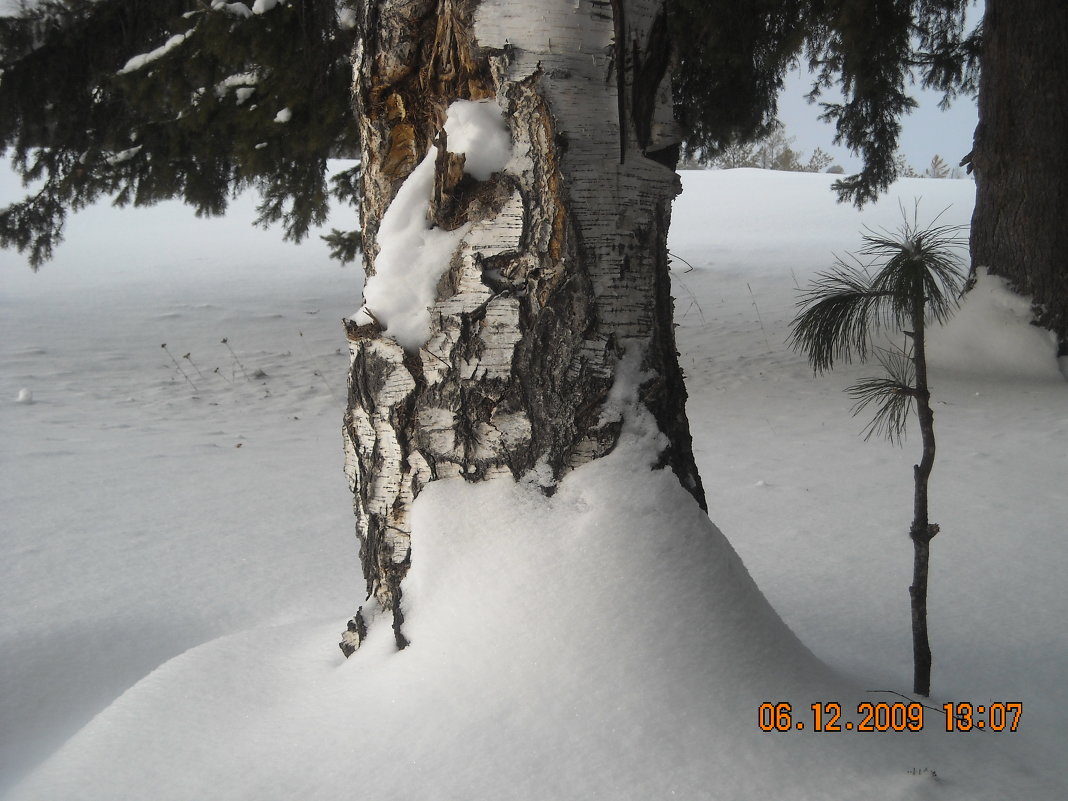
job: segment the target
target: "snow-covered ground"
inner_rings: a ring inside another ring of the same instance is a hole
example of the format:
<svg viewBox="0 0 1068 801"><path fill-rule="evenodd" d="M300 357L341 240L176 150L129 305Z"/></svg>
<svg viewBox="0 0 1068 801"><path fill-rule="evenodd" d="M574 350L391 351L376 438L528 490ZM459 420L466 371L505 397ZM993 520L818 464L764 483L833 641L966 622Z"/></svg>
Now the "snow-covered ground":
<svg viewBox="0 0 1068 801"><path fill-rule="evenodd" d="M234 221L192 221L170 207L126 213L96 208L76 217L59 259L34 277L12 254L0 254L0 533L0 792L13 799L613 799L1062 799L1067 797L1068 553L1068 390L1047 336L1026 324L1026 309L990 279L982 281L954 322L935 337L933 387L939 448L932 484L932 518L943 526L932 546L930 615L935 689L923 733L759 732L760 702L793 702L796 720L810 723L812 701L838 701L851 723L861 702L894 702L912 686L909 614L911 484L917 437L901 448L862 439L842 389L869 369L855 364L818 379L784 344L798 286L859 243L862 225L893 227L922 194L921 215L966 223L974 194L969 182L907 180L865 213L833 203L828 176L745 171L685 174L672 232L681 359L689 380L691 423L715 529L666 474L648 474L649 435L638 418L613 456L575 472L551 500L522 485L438 482L419 499L408 596L410 649L396 654L385 625L347 662L335 642L363 595L339 438L346 364L341 318L359 305L359 271L330 263L318 242L295 248ZM944 733L942 702L1022 702L1019 731Z"/></svg>

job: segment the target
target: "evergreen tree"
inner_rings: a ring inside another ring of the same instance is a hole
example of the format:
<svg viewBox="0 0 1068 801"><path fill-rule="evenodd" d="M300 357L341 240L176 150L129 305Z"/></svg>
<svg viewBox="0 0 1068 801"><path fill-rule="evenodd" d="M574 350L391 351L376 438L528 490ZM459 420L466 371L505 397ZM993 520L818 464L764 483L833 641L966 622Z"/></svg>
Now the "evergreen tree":
<svg viewBox="0 0 1068 801"><path fill-rule="evenodd" d="M898 176L904 178L916 178L921 176L908 161L906 157L903 153L896 153L894 159L894 166Z"/></svg>
<svg viewBox="0 0 1068 801"><path fill-rule="evenodd" d="M720 149L716 156L707 162L713 166L724 169L749 168L757 166L756 149L756 143L748 142L742 142L735 144L729 145Z"/></svg>
<svg viewBox="0 0 1068 801"><path fill-rule="evenodd" d="M803 167L803 171L818 173L823 171L832 165L833 158L818 146L813 152L809 159Z"/></svg>
<svg viewBox="0 0 1068 801"><path fill-rule="evenodd" d="M313 0L257 4L258 14L243 4L186 0L69 2L48 0L27 8L20 17L0 19L0 109L0 146L35 193L0 212L0 244L26 252L34 268L49 258L62 236L65 213L110 196L117 205L147 205L176 196L194 207L198 215L222 215L232 194L250 187L260 192L259 225L282 222L285 238L299 240L326 218L330 192L325 174L328 156L355 155L356 135L349 104L351 29L342 23L345 7ZM342 176L334 191L339 199L351 199L352 176Z"/></svg>
<svg viewBox="0 0 1068 801"><path fill-rule="evenodd" d="M946 179L950 177L951 172L949 166L937 153L932 159L930 164L924 172L924 177L936 179Z"/></svg>
<svg viewBox="0 0 1068 801"><path fill-rule="evenodd" d="M790 147L794 141L794 137L788 137L781 123L776 123L772 128L771 132L759 142L755 158L756 164L759 168L781 171L801 171L802 167L798 157L798 153Z"/></svg>
<svg viewBox="0 0 1068 801"><path fill-rule="evenodd" d="M791 147L795 137L788 137L782 124L776 121L767 135L755 141L738 141L721 148L710 158L701 153L686 155L685 160L694 164L691 169L701 165L705 165L721 169L752 168L800 172L821 172L834 162L832 157L817 147L807 161L802 161L803 154Z"/></svg>
<svg viewBox="0 0 1068 801"><path fill-rule="evenodd" d="M160 0L151 4L129 0L42 0L19 17L0 20L0 146L38 192L0 214L0 244L26 251L34 267L46 260L61 237L65 212L111 195L120 203L151 203L166 197L182 197L201 214L221 214L232 192L251 187L262 192L261 223L282 221L287 237L298 239L324 218L330 194L324 171L327 156L353 153L356 127L349 111L351 28L341 23L357 0L297 0L256 3L257 14L243 3ZM674 78L674 98L687 149L708 159L774 132L778 97L787 70L800 58L817 72L813 100L840 86L842 102L824 102L824 117L836 126L836 141L863 156L863 170L834 184L841 197L860 204L872 199L903 171L896 157L901 117L916 104L906 91L911 81L944 91L947 99L977 91L981 32L965 32L965 13L974 0L674 0L669 7L670 34L680 64ZM991 121L977 142L977 163L986 162L978 188L980 210L996 200L994 152L1013 150L1003 135L994 141ZM1047 310L1067 302L1068 292L1054 283L1022 278L1016 282ZM1059 0L1044 0L1051 10L1039 33L1053 45L1038 52L1068 52L1056 43L1063 36L1065 7ZM185 38L141 69L118 74L133 56L154 51L177 35ZM328 238L337 256L351 259L360 243L356 233L336 231ZM981 243L1015 238L993 230L994 212L979 211L975 233ZM1036 79L1049 91L1065 91L1064 67L1050 62L1049 79L1036 64ZM1048 158L1062 150L1052 125L1029 150ZM332 188L337 199L356 200L354 176L348 175ZM995 61L994 72L1006 75L1014 69L987 47L985 59ZM994 272L1009 275L1002 258L982 256ZM999 94L1008 100L1036 94L1022 87ZM289 123L273 122L282 109L290 109ZM986 115L1003 126L1012 115ZM1047 102L1047 113L1067 105Z"/></svg>

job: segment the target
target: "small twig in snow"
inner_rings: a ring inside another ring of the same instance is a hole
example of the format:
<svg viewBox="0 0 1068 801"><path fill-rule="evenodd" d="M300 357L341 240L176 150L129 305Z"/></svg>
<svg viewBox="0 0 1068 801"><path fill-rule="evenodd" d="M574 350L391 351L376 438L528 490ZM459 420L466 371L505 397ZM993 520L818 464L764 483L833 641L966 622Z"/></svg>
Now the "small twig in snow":
<svg viewBox="0 0 1068 801"><path fill-rule="evenodd" d="M171 358L177 369L194 390L195 391L199 391L188 375L183 369L180 364L167 347L166 343L162 343L161 347L168 355Z"/></svg>
<svg viewBox="0 0 1068 801"><path fill-rule="evenodd" d="M182 358L188 360L194 368L202 380L206 377L202 373L199 368L191 358L191 353L187 352Z"/></svg>
<svg viewBox="0 0 1068 801"><path fill-rule="evenodd" d="M908 701L911 703L918 703L925 709L933 711L945 715L946 713L944 708L935 707L921 702L912 697L893 690L867 690L868 693L883 693L895 695Z"/></svg>
<svg viewBox="0 0 1068 801"><path fill-rule="evenodd" d="M221 343L225 345L231 354L234 360L240 369L246 381L251 381L243 365L229 344L227 336L221 340Z"/></svg>
<svg viewBox="0 0 1068 801"><path fill-rule="evenodd" d="M314 370L313 374L319 377L323 382L332 398L336 402L340 402L330 385L326 380L322 370L321 365L316 357L312 354L310 349L304 340L302 331L298 329L298 334L301 339L302 345L309 356L320 369Z"/></svg>
<svg viewBox="0 0 1068 801"><path fill-rule="evenodd" d="M768 340L767 333L760 314L759 309L750 285L747 281L747 288L752 299L753 304L757 314L758 322L762 331L764 339L769 351L771 350L770 343Z"/></svg>
<svg viewBox="0 0 1068 801"><path fill-rule="evenodd" d="M690 300L690 307L680 316L684 317L689 313L689 309L695 307L698 309L702 322L705 322L703 310L695 295L685 282L676 275L672 280L678 282L680 286L684 289L689 296Z"/></svg>

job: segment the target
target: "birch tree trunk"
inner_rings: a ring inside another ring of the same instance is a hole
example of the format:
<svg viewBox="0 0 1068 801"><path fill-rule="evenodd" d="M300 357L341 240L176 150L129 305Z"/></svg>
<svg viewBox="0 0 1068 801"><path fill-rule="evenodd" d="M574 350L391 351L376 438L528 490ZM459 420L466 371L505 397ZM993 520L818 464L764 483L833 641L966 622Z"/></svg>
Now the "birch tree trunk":
<svg viewBox="0 0 1068 801"><path fill-rule="evenodd" d="M640 367L640 402L655 418L664 438L661 460L704 507L685 411L685 390L675 347L666 245L671 203L681 186L674 169L679 147L670 101L670 46L663 0L365 0L355 61L355 102L363 146L362 226L367 276L375 276L383 250L394 247L381 221L423 159L433 158L433 187L422 206L434 231L454 231L459 238L437 282L425 340L401 344L373 308L346 324L352 360L345 431L347 473L352 487L368 601L350 623L341 645L347 655L360 646L372 610L391 614L398 648L406 646L401 605L406 571L419 554L411 544L410 505L429 480L531 479L551 494L556 482L569 471L612 450L624 421L609 396L622 363ZM507 128L512 150L504 167L488 176L473 175L442 133L450 105L459 100L495 104Z"/></svg>

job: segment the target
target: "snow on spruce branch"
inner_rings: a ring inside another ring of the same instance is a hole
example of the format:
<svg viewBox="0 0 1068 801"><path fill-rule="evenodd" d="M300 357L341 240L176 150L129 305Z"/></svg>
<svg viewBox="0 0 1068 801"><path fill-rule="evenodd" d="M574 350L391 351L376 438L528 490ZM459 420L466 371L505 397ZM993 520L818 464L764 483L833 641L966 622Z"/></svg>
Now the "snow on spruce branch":
<svg viewBox="0 0 1068 801"><path fill-rule="evenodd" d="M194 29L172 36L161 46L149 52L130 58L117 74L122 75L139 70L163 57L179 46L193 33ZM284 0L256 0L251 9L244 3L228 3L217 0L211 6L212 10L221 11L239 17L244 18L269 12L279 5L283 4Z"/></svg>
<svg viewBox="0 0 1068 801"><path fill-rule="evenodd" d="M255 72L249 71L229 76L216 84L214 91L217 98L223 98L231 89L235 89L236 104L240 105L247 101L254 93L259 81L259 77Z"/></svg>
<svg viewBox="0 0 1068 801"><path fill-rule="evenodd" d="M253 12L245 3L227 3L222 0L216 0L211 5L212 10L220 10L240 18L247 18L252 16Z"/></svg>
<svg viewBox="0 0 1068 801"><path fill-rule="evenodd" d="M138 145L121 151L114 152L105 158L105 162L110 166L115 166L130 160L136 156L141 150L144 145Z"/></svg>
<svg viewBox="0 0 1068 801"><path fill-rule="evenodd" d="M158 60L182 44L191 34L193 29L182 34L178 34L171 37L161 46L149 52L132 57L118 72L119 75L127 74L141 69L149 64Z"/></svg>
<svg viewBox="0 0 1068 801"><path fill-rule="evenodd" d="M262 14L270 11L280 4L284 4L284 0L256 0L252 8L252 14Z"/></svg>

